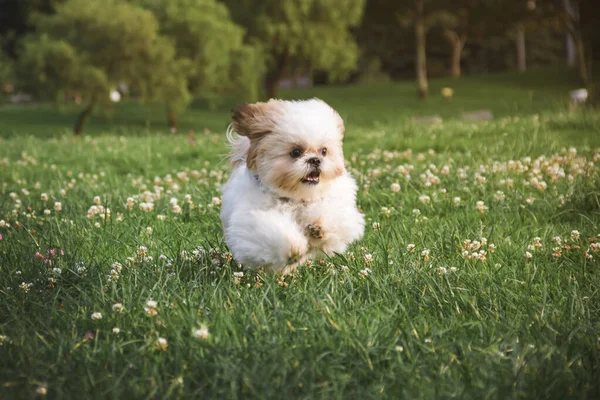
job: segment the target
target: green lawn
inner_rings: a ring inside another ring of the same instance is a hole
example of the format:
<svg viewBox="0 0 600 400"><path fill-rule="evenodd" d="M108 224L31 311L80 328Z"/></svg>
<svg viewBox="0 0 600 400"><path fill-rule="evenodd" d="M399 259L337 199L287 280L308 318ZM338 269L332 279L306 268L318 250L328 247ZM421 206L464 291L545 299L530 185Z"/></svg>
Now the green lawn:
<svg viewBox="0 0 600 400"><path fill-rule="evenodd" d="M238 271L223 242L219 218L219 187L228 177L224 132L234 100L211 112L198 105L183 115L179 134L167 133L161 108L120 103L111 116L93 117L84 136L77 141L67 132L77 110L55 111L48 106L0 107L0 399L46 397L53 398L450 398L600 398L600 114L591 111L567 113L568 90L578 87L570 75L557 69L530 73L433 81L430 100L418 102L412 83L321 88L283 93L288 98L321 97L339 109L347 124L345 152L349 167L359 183L359 204L368 221L365 237L344 254L303 267L297 276L282 279L266 274ZM497 119L487 123L460 122L461 111L492 109ZM440 115L446 121L440 126L416 125L411 118L421 115ZM445 85L454 88L455 100L447 103L438 93ZM181 206L181 214L173 213L172 198Z"/></svg>

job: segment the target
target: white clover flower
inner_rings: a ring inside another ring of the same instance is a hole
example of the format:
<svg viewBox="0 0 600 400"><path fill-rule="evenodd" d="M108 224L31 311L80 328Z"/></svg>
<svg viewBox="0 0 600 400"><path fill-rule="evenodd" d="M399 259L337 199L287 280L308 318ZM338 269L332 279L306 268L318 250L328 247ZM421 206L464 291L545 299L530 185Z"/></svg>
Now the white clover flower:
<svg viewBox="0 0 600 400"><path fill-rule="evenodd" d="M411 253L414 252L416 247L415 244L408 244L407 247L407 251Z"/></svg>
<svg viewBox="0 0 600 400"><path fill-rule="evenodd" d="M571 235L571 239L574 241L578 241L580 237L580 234L578 230L572 230Z"/></svg>
<svg viewBox="0 0 600 400"><path fill-rule="evenodd" d="M430 251L429 249L424 249L421 253L421 255L426 262L429 259Z"/></svg>
<svg viewBox="0 0 600 400"><path fill-rule="evenodd" d="M221 199L218 197L213 197L211 201L213 205L220 205L221 203Z"/></svg>
<svg viewBox="0 0 600 400"><path fill-rule="evenodd" d="M0 220L0 228L3 228L7 226L7 222L6 224L5 220Z"/></svg>
<svg viewBox="0 0 600 400"><path fill-rule="evenodd" d="M453 200L453 204L456 206L460 205L461 201L461 198L459 197L454 197Z"/></svg>
<svg viewBox="0 0 600 400"><path fill-rule="evenodd" d="M100 312L95 312L91 314L91 319L94 320L98 320L102 319L103 316L102 315Z"/></svg>
<svg viewBox="0 0 600 400"><path fill-rule="evenodd" d="M152 300L148 300L150 301L147 301L146 306L144 309L146 313L149 317L153 317L157 315L158 313L157 309L156 311L157 303L157 302Z"/></svg>
<svg viewBox="0 0 600 400"><path fill-rule="evenodd" d="M360 270L359 277L360 279L364 279L372 273L371 269L367 268Z"/></svg>
<svg viewBox="0 0 600 400"><path fill-rule="evenodd" d="M528 205L532 205L534 203L535 199L535 197L534 196L530 196L525 200Z"/></svg>
<svg viewBox="0 0 600 400"><path fill-rule="evenodd" d="M62 203L60 202L55 202L54 205L54 209L57 213L58 212L62 211Z"/></svg>
<svg viewBox="0 0 600 400"><path fill-rule="evenodd" d="M158 350L163 351L164 351L167 349L168 345L167 339L162 337L159 337L156 345Z"/></svg>
<svg viewBox="0 0 600 400"><path fill-rule="evenodd" d="M138 257L142 258L146 256L147 256L147 254L148 250L146 246L139 246L137 253Z"/></svg>
<svg viewBox="0 0 600 400"><path fill-rule="evenodd" d="M375 222L372 224L372 228L375 230L379 230L380 228L380 224L379 222Z"/></svg>
<svg viewBox="0 0 600 400"><path fill-rule="evenodd" d="M95 196L93 199L93 203L98 206L99 205L101 204L101 198L99 196Z"/></svg>
<svg viewBox="0 0 600 400"><path fill-rule="evenodd" d="M33 285L33 283L29 283L23 282L18 286L23 290L24 293L28 293Z"/></svg>
<svg viewBox="0 0 600 400"><path fill-rule="evenodd" d="M114 334L118 335L120 332L120 328L116 327L115 326L112 330L113 334Z"/></svg>
<svg viewBox="0 0 600 400"><path fill-rule="evenodd" d="M119 313L123 312L125 308L122 303L115 303L112 307L113 311Z"/></svg>
<svg viewBox="0 0 600 400"><path fill-rule="evenodd" d="M525 258L528 259L532 259L533 257L532 252L531 254L528 250L526 253L525 251Z"/></svg>
<svg viewBox="0 0 600 400"><path fill-rule="evenodd" d="M154 210L154 203L150 202L142 202L139 204L139 208L143 211L146 212L150 212Z"/></svg>
<svg viewBox="0 0 600 400"><path fill-rule="evenodd" d="M128 197L127 200L126 204L126 208L129 210L133 210L131 209L133 208L135 203L135 199L132 197Z"/></svg>
<svg viewBox="0 0 600 400"><path fill-rule="evenodd" d="M42 193L40 197L41 197L41 200L45 202L48 201L49 198L47 193Z"/></svg>
<svg viewBox="0 0 600 400"><path fill-rule="evenodd" d="M391 191L395 193L398 193L400 190L401 189L399 184L397 183L392 183L391 187Z"/></svg>
<svg viewBox="0 0 600 400"><path fill-rule="evenodd" d="M419 201L424 204L429 204L431 202L431 198L427 195L423 195L419 196Z"/></svg>
<svg viewBox="0 0 600 400"><path fill-rule="evenodd" d="M476 204L476 209L480 212L482 213L486 211L485 210L489 209L488 208L483 201L477 201Z"/></svg>
<svg viewBox="0 0 600 400"><path fill-rule="evenodd" d="M196 339L207 339L209 336L209 331L207 327L205 326L200 327L202 328L196 329L194 330L193 335Z"/></svg>

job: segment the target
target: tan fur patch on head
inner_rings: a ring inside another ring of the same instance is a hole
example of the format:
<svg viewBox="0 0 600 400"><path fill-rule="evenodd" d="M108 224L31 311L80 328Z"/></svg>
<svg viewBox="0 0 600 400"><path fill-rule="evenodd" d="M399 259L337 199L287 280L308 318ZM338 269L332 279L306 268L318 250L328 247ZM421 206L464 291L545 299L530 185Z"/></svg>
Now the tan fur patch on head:
<svg viewBox="0 0 600 400"><path fill-rule="evenodd" d="M259 154L260 146L260 137L259 139L251 140L251 144L247 154L246 161L247 167L252 170L256 169L256 160Z"/></svg>
<svg viewBox="0 0 600 400"><path fill-rule="evenodd" d="M294 173L286 168L285 166L277 165L272 168L271 174L274 178L272 181L273 185L280 189L287 191L293 191L297 188L300 183L299 180L294 179Z"/></svg>
<svg viewBox="0 0 600 400"><path fill-rule="evenodd" d="M248 137L250 140L250 147L248 151L246 159L248 168L252 169L256 169L256 159L260 152L260 141L267 135L273 133L275 126L275 121L281 114L281 106L277 100L270 99L267 103L261 102L250 104L242 104L232 111L232 120L234 129L239 135Z"/></svg>
<svg viewBox="0 0 600 400"><path fill-rule="evenodd" d="M267 103L259 102L251 104L242 104L232 111L232 120L234 129L239 135L248 137L250 139L257 139L269 133L271 133L274 127L274 119L280 115L280 106L276 100L271 100Z"/></svg>

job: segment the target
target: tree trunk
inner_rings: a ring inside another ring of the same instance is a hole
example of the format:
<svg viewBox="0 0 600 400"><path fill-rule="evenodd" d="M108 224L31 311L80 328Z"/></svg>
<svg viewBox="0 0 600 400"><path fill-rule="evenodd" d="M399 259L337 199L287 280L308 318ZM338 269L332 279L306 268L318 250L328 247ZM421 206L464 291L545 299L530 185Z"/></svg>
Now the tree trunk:
<svg viewBox="0 0 600 400"><path fill-rule="evenodd" d="M460 77L461 73L461 63L462 51L464 48L467 39L465 35L459 35L453 31L447 30L443 33L445 37L451 46L452 50L451 57L451 62L450 75L455 78Z"/></svg>
<svg viewBox="0 0 600 400"><path fill-rule="evenodd" d="M573 27L573 20L577 18L575 10L570 0L563 0L563 6L565 11L567 23L566 42L566 49L567 63L569 67L574 67L576 64L576 48L574 38L572 33Z"/></svg>
<svg viewBox="0 0 600 400"><path fill-rule="evenodd" d="M522 23L518 23L517 26L516 40L517 54L517 63L519 72L526 72L526 57L525 36L525 32L524 27Z"/></svg>
<svg viewBox="0 0 600 400"><path fill-rule="evenodd" d="M81 113L80 113L74 126L73 131L74 135L79 136L81 133L84 125L87 119L93 110L95 103L94 101L91 101L86 108L83 109Z"/></svg>
<svg viewBox="0 0 600 400"><path fill-rule="evenodd" d="M285 54L278 55L276 59L275 64L272 69L269 69L266 75L265 83L265 87L267 95L269 99L276 98L277 96L277 91L279 82L282 77L288 62L288 57L287 53L283 53Z"/></svg>
<svg viewBox="0 0 600 400"><path fill-rule="evenodd" d="M170 131L174 133L176 131L177 127L177 119L176 114L172 107L171 107L168 103L166 107L167 111L168 126L170 130Z"/></svg>
<svg viewBox="0 0 600 400"><path fill-rule="evenodd" d="M577 51L578 63L578 69L580 78L586 87L590 82L588 70L587 65L587 61L585 55L585 48L582 36L579 34L575 35L575 39Z"/></svg>
<svg viewBox="0 0 600 400"><path fill-rule="evenodd" d="M418 96L423 99L427 98L428 92L427 67L426 60L426 29L424 19L424 0L417 0L416 7L415 35L416 43L416 75L418 90Z"/></svg>

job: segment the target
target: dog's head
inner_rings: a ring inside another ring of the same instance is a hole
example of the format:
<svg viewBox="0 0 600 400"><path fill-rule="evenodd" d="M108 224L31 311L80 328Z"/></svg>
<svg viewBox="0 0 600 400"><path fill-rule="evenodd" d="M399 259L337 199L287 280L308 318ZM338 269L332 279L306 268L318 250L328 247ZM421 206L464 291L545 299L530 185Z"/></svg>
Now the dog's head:
<svg viewBox="0 0 600 400"><path fill-rule="evenodd" d="M278 191L283 196L299 200L318 197L328 187L330 182L345 172L342 144L344 133L344 124L339 114L323 101L316 99L304 101L271 100L265 103L244 104L233 111L233 126L238 135L249 137L250 145L246 159L248 168L256 173L261 181Z"/></svg>

